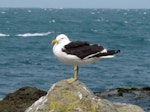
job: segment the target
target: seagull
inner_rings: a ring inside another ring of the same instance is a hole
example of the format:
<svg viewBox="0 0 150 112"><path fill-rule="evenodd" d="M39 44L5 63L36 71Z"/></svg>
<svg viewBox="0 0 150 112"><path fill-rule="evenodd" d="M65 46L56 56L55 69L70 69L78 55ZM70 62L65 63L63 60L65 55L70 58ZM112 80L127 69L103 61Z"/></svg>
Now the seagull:
<svg viewBox="0 0 150 112"><path fill-rule="evenodd" d="M71 83L77 80L78 80L78 74L79 66L83 66L97 61L103 58L111 58L115 56L115 54L119 53L121 51L119 50L108 50L102 46L97 44L90 44L89 42L83 41L70 41L68 37L64 34L61 34L57 36L56 39L52 40L52 44L54 44L53 48L53 52L57 59L63 63L65 64L74 66L74 78L68 79L68 82Z"/></svg>

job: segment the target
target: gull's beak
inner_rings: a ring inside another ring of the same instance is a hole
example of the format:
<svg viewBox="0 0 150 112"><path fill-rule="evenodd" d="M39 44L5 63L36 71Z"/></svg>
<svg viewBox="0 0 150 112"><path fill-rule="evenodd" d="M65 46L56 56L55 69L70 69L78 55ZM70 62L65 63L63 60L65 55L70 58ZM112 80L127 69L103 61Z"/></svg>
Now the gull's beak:
<svg viewBox="0 0 150 112"><path fill-rule="evenodd" d="M54 39L54 41L53 39L51 43L53 44L58 43L58 40Z"/></svg>

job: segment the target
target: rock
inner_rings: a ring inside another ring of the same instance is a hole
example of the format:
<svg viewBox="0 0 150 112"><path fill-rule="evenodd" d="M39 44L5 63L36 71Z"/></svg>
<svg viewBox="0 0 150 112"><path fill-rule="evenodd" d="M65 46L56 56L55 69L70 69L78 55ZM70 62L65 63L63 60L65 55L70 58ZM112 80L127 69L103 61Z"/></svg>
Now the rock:
<svg viewBox="0 0 150 112"><path fill-rule="evenodd" d="M113 103L109 101L95 96L93 92L86 87L82 82L78 81L76 81L72 83L68 83L67 79L62 81L58 82L52 86L50 90L48 91L47 95L42 97L29 107L25 112L65 112L144 112L140 107L133 105L129 104Z"/></svg>
<svg viewBox="0 0 150 112"><path fill-rule="evenodd" d="M36 89L38 88L28 87L22 87L24 88L20 88L20 89L13 93L11 93L7 95L6 96L3 100L0 101L0 112L24 112L26 109L28 107L42 96L47 94L45 93L47 92L45 92L41 90Z"/></svg>
<svg viewBox="0 0 150 112"><path fill-rule="evenodd" d="M142 109L139 107L135 105L123 103L114 103L115 107L116 107L118 112L144 112L143 109Z"/></svg>
<svg viewBox="0 0 150 112"><path fill-rule="evenodd" d="M105 98L109 97L122 96L122 97L125 96L126 92L127 93L135 95L133 96L137 98L140 97L150 97L150 87L145 87L143 88L122 88L110 89L103 92L95 92L95 95L102 97L106 97Z"/></svg>
<svg viewBox="0 0 150 112"><path fill-rule="evenodd" d="M113 101L117 102L130 103L141 106L146 112L149 112L150 110L150 87L146 87L142 88L121 88L111 89L101 92L95 92L95 95L99 97L100 97Z"/></svg>

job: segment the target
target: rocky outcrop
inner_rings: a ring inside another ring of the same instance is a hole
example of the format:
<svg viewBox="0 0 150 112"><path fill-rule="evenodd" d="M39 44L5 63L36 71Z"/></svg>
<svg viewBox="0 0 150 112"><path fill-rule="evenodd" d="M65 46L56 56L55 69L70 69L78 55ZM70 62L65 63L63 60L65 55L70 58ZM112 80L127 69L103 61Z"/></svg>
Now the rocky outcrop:
<svg viewBox="0 0 150 112"><path fill-rule="evenodd" d="M134 105L128 104L125 103L131 103L135 104L140 105L144 108L145 112L149 112L150 110L150 103L149 105L150 99L150 87L146 87L144 88L123 88L119 88L107 90L103 92L101 92L93 93L97 96L94 96L97 101L101 101L106 102L105 104L110 102L108 101L109 100L105 100L102 98L108 99L112 101L119 102L126 102L124 103L111 103L110 101L111 105L118 111L129 112L131 112L131 109L133 109L132 112L134 112L135 108L140 110L140 108ZM48 92L43 91L33 87L24 87L22 88L21 88L15 92L7 95L6 96L3 100L0 101L0 112L23 112L36 101L42 96L43 96L41 99L47 96L44 96ZM62 91L58 91L61 96ZM79 96L77 98L80 96L81 99L81 94L78 93ZM91 93L93 94L87 87L86 87L90 92ZM73 85L78 87L77 85L76 86L74 82ZM58 88L56 85L55 88L57 87L58 90ZM78 108L77 111L78 112ZM80 86L80 83L79 84ZM69 91L69 88L68 89Z"/></svg>
<svg viewBox="0 0 150 112"><path fill-rule="evenodd" d="M7 95L6 96L3 100L0 101L0 112L23 112L31 105L42 96L46 95L46 92L41 90L36 89L38 88L28 87L22 87L24 88L20 88L20 89L13 93L11 93Z"/></svg>
<svg viewBox="0 0 150 112"><path fill-rule="evenodd" d="M99 97L96 97L93 92L86 87L82 82L78 81L76 81L72 83L68 83L68 80L64 80L59 82L58 82L52 86L50 90L48 91L47 95L42 97L29 107L25 112L145 112L141 108L135 105L122 103L113 103L109 101Z"/></svg>
<svg viewBox="0 0 150 112"><path fill-rule="evenodd" d="M96 96L111 100L112 101L126 103L130 103L141 106L143 108L145 112L150 112L150 87L146 87L142 88L119 88L111 89L101 92L95 92L95 94Z"/></svg>
<svg viewBox="0 0 150 112"><path fill-rule="evenodd" d="M150 98L150 87L145 87L143 88L119 88L111 89L101 92L95 92L95 95L106 98L109 97L124 97L126 93L127 94L134 96L133 98Z"/></svg>

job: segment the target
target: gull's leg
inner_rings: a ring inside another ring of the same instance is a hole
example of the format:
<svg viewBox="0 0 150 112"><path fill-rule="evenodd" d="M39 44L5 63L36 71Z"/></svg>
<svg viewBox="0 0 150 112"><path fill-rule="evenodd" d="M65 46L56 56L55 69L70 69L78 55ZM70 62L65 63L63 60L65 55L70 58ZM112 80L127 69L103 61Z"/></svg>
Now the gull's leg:
<svg viewBox="0 0 150 112"><path fill-rule="evenodd" d="M78 80L78 73L79 67L78 66L74 66L74 79L77 80Z"/></svg>
<svg viewBox="0 0 150 112"><path fill-rule="evenodd" d="M77 80L78 80L78 73L79 67L78 66L74 66L74 78L71 78L67 80L69 82L67 83L72 83Z"/></svg>

